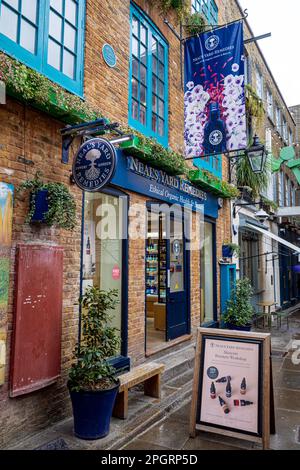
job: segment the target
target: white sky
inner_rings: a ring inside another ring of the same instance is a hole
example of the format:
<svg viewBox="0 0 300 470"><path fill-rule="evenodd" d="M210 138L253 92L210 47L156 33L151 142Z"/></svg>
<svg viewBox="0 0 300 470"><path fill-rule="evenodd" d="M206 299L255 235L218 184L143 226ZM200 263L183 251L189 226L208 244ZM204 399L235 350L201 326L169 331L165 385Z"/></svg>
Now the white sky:
<svg viewBox="0 0 300 470"><path fill-rule="evenodd" d="M249 15L247 19L255 35L265 34L271 32L272 37L260 40L259 44L275 79L284 98L288 106L300 104L300 85L299 81L300 73L300 0L239 0L243 9L247 8Z"/></svg>

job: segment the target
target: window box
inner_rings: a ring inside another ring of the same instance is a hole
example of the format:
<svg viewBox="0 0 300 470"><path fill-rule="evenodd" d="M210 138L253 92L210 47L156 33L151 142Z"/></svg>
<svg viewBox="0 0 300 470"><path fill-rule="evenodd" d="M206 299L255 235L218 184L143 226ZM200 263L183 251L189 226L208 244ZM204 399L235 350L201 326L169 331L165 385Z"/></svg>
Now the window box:
<svg viewBox="0 0 300 470"><path fill-rule="evenodd" d="M197 186L214 194L223 198L233 198L238 196L239 192L237 188L218 178L208 172L204 170L199 169L190 171L189 176L190 181Z"/></svg>
<svg viewBox="0 0 300 470"><path fill-rule="evenodd" d="M132 156L146 160L148 158L152 161L151 159L152 155L152 148L149 146L144 145L141 143L139 138L135 136L132 140L125 142L121 143L120 146L124 152L124 153L129 154Z"/></svg>

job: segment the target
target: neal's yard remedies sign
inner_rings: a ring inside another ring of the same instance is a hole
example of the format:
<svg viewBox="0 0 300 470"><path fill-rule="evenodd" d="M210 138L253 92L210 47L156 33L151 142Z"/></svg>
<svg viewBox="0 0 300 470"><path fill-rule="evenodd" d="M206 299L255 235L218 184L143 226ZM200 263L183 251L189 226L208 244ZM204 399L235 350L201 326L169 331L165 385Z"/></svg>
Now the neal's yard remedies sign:
<svg viewBox="0 0 300 470"><path fill-rule="evenodd" d="M266 449L269 445L270 419L273 414L271 395L272 390L270 364L270 335L227 330L215 330L200 328L198 331L192 408L191 415L191 435L195 434L196 429L237 437L255 442L261 442Z"/></svg>
<svg viewBox="0 0 300 470"><path fill-rule="evenodd" d="M114 146L108 141L102 138L95 138L87 141L80 147L74 159L73 166L73 177L76 183L82 190L91 192L99 190L110 182L115 171L116 163L116 151Z"/></svg>
<svg viewBox="0 0 300 470"><path fill-rule="evenodd" d="M243 26L242 22L237 22L225 27L190 38L185 41L185 93L184 97L185 115L185 142L186 156L188 157L218 154L225 152L245 149L247 144L246 135L246 123L244 77L244 59Z"/></svg>

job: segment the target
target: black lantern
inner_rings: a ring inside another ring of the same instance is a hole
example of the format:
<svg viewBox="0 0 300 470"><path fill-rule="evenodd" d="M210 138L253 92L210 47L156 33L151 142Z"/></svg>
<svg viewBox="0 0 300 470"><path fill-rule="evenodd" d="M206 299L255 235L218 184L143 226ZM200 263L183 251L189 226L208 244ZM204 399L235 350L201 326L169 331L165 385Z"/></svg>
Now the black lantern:
<svg viewBox="0 0 300 470"><path fill-rule="evenodd" d="M250 165L253 172L254 173L258 174L263 172L264 170L265 165L267 156L267 152L265 151L265 147L264 145L260 143L259 138L256 134L254 137L252 146L248 148L245 152L249 160Z"/></svg>

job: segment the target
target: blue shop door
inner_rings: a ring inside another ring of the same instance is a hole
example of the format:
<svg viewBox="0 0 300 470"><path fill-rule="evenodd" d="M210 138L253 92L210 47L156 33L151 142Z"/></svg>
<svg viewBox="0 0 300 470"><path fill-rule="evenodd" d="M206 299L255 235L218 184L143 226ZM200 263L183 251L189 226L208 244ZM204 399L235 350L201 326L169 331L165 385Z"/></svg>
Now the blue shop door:
<svg viewBox="0 0 300 470"><path fill-rule="evenodd" d="M188 254L186 250L186 240L184 232L184 220L182 214L175 214L170 217L169 222L169 227L167 241L167 308L166 337L167 341L177 338L189 333L189 318L188 295L189 263Z"/></svg>

